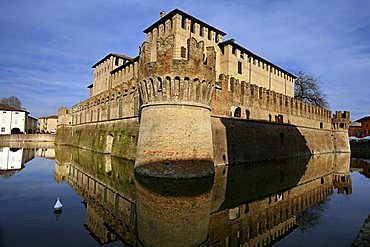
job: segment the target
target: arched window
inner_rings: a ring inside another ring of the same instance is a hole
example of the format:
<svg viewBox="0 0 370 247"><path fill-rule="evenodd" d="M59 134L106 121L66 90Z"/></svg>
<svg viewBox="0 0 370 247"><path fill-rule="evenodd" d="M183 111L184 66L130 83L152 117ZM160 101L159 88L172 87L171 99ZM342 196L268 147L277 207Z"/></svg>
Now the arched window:
<svg viewBox="0 0 370 247"><path fill-rule="evenodd" d="M281 114L280 113L277 117L277 120L279 123L283 123L283 115Z"/></svg>
<svg viewBox="0 0 370 247"><path fill-rule="evenodd" d="M237 107L234 112L233 116L239 118L241 117L241 108L239 107Z"/></svg>

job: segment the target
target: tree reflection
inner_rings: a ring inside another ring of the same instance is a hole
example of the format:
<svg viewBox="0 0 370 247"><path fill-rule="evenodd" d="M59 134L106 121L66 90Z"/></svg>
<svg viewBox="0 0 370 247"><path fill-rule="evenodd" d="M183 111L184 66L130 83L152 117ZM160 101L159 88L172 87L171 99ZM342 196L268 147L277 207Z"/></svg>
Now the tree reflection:
<svg viewBox="0 0 370 247"><path fill-rule="evenodd" d="M327 198L326 200L319 202L306 210L306 211L303 212L298 214L297 224L299 225L299 228L301 232L306 232L311 228L315 227L320 221L324 214L327 209L327 202L331 199Z"/></svg>

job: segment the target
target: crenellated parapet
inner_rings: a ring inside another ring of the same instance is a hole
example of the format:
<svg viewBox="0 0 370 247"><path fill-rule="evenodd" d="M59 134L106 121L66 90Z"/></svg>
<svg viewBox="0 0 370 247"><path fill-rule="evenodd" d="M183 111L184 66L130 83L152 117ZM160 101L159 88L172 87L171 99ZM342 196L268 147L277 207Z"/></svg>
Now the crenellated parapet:
<svg viewBox="0 0 370 247"><path fill-rule="evenodd" d="M146 78L140 81L138 86L139 86L140 93L143 104L160 103L170 102L173 103L185 104L191 102L199 103L209 105L211 101L212 97L212 93L214 89L214 84L210 81L205 78L196 78L182 77L182 78L178 76L174 77L167 76L165 77L154 77Z"/></svg>
<svg viewBox="0 0 370 247"><path fill-rule="evenodd" d="M224 116L235 116L233 111L237 108L244 109L239 117L243 118L261 120L275 121L278 116L283 116L282 123L288 123L303 126L314 127L318 128L331 129L331 112L327 109L304 102L293 97L276 92L249 82L240 81L234 77L228 75L220 74L216 85L215 96L212 102L212 114ZM244 111L248 111L248 114L244 115Z"/></svg>
<svg viewBox="0 0 370 247"><path fill-rule="evenodd" d="M137 116L139 113L139 98L135 84L135 81L131 81L119 85L109 90L105 91L87 99L72 107L71 111L72 119L72 125L110 120L123 118L128 117Z"/></svg>

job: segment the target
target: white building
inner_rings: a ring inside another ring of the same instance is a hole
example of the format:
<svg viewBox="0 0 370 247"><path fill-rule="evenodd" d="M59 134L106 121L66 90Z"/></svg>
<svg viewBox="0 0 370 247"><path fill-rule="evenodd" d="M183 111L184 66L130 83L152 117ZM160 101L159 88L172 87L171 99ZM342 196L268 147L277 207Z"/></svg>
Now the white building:
<svg viewBox="0 0 370 247"><path fill-rule="evenodd" d="M28 112L26 110L22 109L18 109L14 107L3 104L0 103L0 135L3 134L16 134L25 133L26 131L26 124L28 116Z"/></svg>

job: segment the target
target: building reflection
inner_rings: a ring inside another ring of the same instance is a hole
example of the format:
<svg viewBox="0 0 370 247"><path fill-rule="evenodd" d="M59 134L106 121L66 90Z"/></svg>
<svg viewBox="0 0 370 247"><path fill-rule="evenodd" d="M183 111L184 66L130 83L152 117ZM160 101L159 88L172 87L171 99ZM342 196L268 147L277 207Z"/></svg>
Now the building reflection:
<svg viewBox="0 0 370 247"><path fill-rule="evenodd" d="M53 148L37 148L36 151L36 157L40 157L54 160L55 158L55 149Z"/></svg>
<svg viewBox="0 0 370 247"><path fill-rule="evenodd" d="M6 174L12 174L8 172L17 171L23 169L25 164L29 161L33 159L35 157L34 153L34 149L17 148L9 147L0 147L0 174L1 174L6 177Z"/></svg>
<svg viewBox="0 0 370 247"><path fill-rule="evenodd" d="M352 193L352 182L349 174L350 164L350 154L338 154L318 155L275 161L216 167L215 177L192 180L171 180L142 177L135 177L133 170L134 162L94 153L84 150L67 147L59 147L56 151L55 177L58 182L65 181L84 198L86 206L86 227L101 245L118 240L129 246L266 246L285 236L298 226L313 225L312 219L318 217L308 217L309 209L324 204L329 195L336 189L338 193Z"/></svg>

